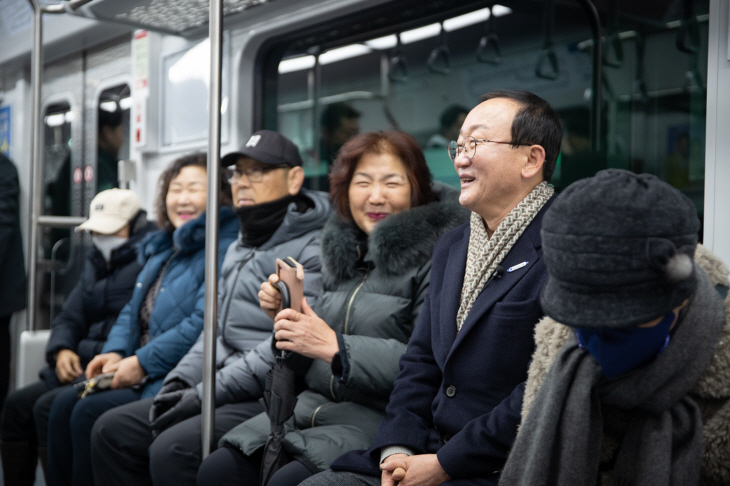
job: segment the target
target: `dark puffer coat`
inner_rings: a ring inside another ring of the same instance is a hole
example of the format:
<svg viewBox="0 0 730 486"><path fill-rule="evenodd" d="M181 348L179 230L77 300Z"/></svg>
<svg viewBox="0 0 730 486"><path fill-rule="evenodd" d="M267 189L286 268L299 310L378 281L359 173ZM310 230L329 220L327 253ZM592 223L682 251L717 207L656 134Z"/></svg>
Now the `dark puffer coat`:
<svg viewBox="0 0 730 486"><path fill-rule="evenodd" d="M323 230L321 242L324 290L314 309L337 333L340 350L332 366L321 360L314 360L306 375L307 390L300 394L293 418L288 423L285 446L292 456L314 470L325 470L335 458L349 450L369 447L385 409L399 366L399 358L404 352L428 288L432 250L439 237L454 227L468 221L468 212L458 205L455 192L443 187L439 201L390 216L376 226L368 237L367 252L363 258L357 257L364 245L358 243L359 229L351 223L332 217ZM265 444L269 431L269 419L264 413L234 428L220 442L240 448L246 454L251 454Z"/></svg>
<svg viewBox="0 0 730 486"><path fill-rule="evenodd" d="M64 303L61 311L52 323L51 334L46 347L46 360L49 366L42 369L39 375L50 389L61 385L55 372L55 354L62 349L68 349L78 353L83 370L94 356L100 353L110 330L116 321L117 317L132 295L136 279L142 267L137 258L137 247L147 233L156 229L154 224L146 220L146 213L142 211L132 220L130 237L121 247L113 251L108 265L101 253L93 246L88 250L85 263L80 278Z"/></svg>

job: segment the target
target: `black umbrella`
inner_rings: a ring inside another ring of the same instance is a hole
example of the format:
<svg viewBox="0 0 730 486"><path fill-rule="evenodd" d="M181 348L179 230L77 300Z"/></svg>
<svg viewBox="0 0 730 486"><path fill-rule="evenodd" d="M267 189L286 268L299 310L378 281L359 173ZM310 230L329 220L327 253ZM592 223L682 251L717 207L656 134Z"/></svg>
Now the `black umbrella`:
<svg viewBox="0 0 730 486"><path fill-rule="evenodd" d="M270 419L271 430L264 449L260 475L260 486L265 486L276 471L289 462L289 458L283 448L284 424L293 414L294 408L297 402L296 391L296 374L287 362L287 352L277 350L276 363L267 373L266 377L264 395L261 401Z"/></svg>

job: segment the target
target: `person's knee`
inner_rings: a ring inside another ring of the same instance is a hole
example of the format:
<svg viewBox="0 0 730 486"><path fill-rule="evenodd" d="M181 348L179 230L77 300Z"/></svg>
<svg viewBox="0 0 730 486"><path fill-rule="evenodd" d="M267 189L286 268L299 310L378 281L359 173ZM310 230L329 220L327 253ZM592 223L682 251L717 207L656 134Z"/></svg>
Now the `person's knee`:
<svg viewBox="0 0 730 486"><path fill-rule="evenodd" d="M190 455L193 451L188 451L189 447L184 439L192 439L189 435L182 430L185 424L177 424L165 430L157 436L149 447L150 467L153 470L159 466L170 467L181 461L185 462L191 459ZM193 434L191 429L190 434Z"/></svg>
<svg viewBox="0 0 730 486"><path fill-rule="evenodd" d="M50 421L61 420L68 420L78 401L77 390L70 388L58 394L53 401L50 409L49 418Z"/></svg>
<svg viewBox="0 0 730 486"><path fill-rule="evenodd" d="M118 446L115 439L119 436L118 426L119 422L117 421L112 409L99 417L93 424L91 432L91 450L94 457L98 456L105 457L103 452L118 450Z"/></svg>
<svg viewBox="0 0 730 486"><path fill-rule="evenodd" d="M17 416L16 418L17 411L22 409L23 406L22 401L22 395L16 390L7 394L0 418L0 429L3 433L12 425L17 422Z"/></svg>

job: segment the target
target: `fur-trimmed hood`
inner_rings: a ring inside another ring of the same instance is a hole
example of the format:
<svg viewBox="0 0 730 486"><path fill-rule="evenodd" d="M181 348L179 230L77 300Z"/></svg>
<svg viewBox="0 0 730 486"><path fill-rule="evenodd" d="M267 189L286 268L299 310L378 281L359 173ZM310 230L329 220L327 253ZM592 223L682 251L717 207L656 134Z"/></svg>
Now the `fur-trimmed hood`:
<svg viewBox="0 0 730 486"><path fill-rule="evenodd" d="M390 275L401 275L413 268L421 266L431 258L433 248L440 237L450 230L469 221L469 211L458 204L458 191L440 183L434 183L434 190L437 195L437 201L389 216L377 225L368 237L366 261L371 262L378 268ZM358 236L362 231L352 222L343 220L335 214L331 216L323 230L321 238L321 259L325 278L331 283L335 283L351 279L357 274L357 264L359 255Z"/></svg>
<svg viewBox="0 0 730 486"><path fill-rule="evenodd" d="M712 360L690 394L701 408L703 421L704 448L702 470L702 484L730 484L730 464L726 461L730 453L730 443L727 439L730 435L730 295L726 295L724 302L726 321L720 333ZM548 317L544 317L535 328L535 351L530 365L523 399L522 414L523 420L529 411L550 367L559 354L561 349L572 333L570 328ZM726 294L730 282L728 278L728 269L722 261L702 245L698 245L694 257L695 263L704 270L721 295ZM618 445L611 437L606 437L602 453L602 460L610 460L610 452L615 450Z"/></svg>

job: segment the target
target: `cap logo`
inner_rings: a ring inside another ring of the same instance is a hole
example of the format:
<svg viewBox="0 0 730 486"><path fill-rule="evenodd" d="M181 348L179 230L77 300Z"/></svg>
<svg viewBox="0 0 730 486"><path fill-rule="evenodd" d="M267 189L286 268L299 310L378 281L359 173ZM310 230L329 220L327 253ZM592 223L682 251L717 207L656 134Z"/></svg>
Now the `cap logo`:
<svg viewBox="0 0 730 486"><path fill-rule="evenodd" d="M245 147L255 147L261 139L261 135L252 135L246 144Z"/></svg>
<svg viewBox="0 0 730 486"><path fill-rule="evenodd" d="M93 208L96 210L103 210L103 204L98 204Z"/></svg>

